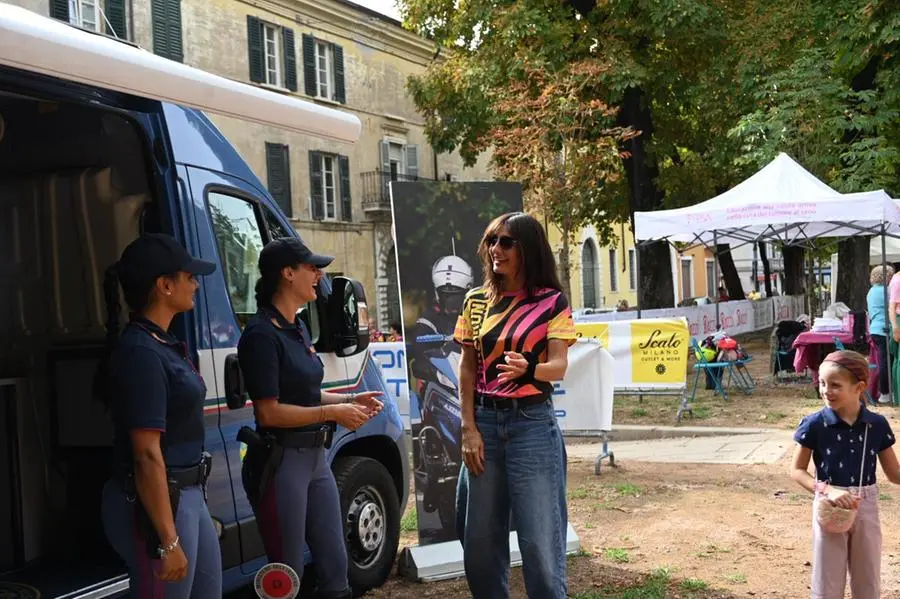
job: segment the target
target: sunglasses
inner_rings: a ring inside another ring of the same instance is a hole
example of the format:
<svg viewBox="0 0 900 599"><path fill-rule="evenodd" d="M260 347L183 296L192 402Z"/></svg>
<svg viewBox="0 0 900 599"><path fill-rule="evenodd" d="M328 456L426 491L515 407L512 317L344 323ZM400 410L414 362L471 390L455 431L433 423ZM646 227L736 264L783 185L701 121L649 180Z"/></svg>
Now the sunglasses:
<svg viewBox="0 0 900 599"><path fill-rule="evenodd" d="M517 240L515 238L508 236L501 236L493 235L485 239L485 243L488 248L493 248L495 245L499 245L502 249L507 250L512 249L517 244Z"/></svg>

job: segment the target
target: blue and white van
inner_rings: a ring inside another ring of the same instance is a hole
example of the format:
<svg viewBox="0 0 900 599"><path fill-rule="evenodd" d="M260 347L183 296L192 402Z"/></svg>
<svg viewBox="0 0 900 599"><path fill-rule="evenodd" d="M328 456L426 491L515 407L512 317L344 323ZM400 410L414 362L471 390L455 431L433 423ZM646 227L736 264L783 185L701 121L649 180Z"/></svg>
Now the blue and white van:
<svg viewBox="0 0 900 599"><path fill-rule="evenodd" d="M209 389L206 405L206 448L214 456L208 503L220 534L226 591L246 586L266 560L261 540L241 484L238 428L253 421L233 369L235 348L245 320L255 312L253 290L258 251L273 236L297 235L264 186L203 112L215 112L316 136L354 143L361 127L355 116L219 77L153 55L138 48L0 3L0 597L124 597L129 589L123 566L106 543L100 522L100 489L109 475L112 431L108 416L91 394L92 377L104 346L107 320L103 289L104 271L142 230L172 233L195 255L218 262L216 274L203 279L195 311L177 318L172 328L192 351ZM383 413L356 431L338 430L329 456L341 491L353 588L359 592L382 584L389 574L398 548L400 517L408 499L409 471L403 424L377 365L369 358L365 294L358 282L339 277L321 283L320 298L302 310L326 365L326 387L337 390L381 390L387 400Z"/></svg>

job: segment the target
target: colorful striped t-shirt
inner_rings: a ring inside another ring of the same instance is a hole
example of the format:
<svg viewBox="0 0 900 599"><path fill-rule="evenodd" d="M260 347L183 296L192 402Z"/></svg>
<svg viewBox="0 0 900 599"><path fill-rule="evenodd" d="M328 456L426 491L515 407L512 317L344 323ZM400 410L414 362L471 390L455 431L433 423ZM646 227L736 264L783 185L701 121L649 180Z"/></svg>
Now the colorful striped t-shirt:
<svg viewBox="0 0 900 599"><path fill-rule="evenodd" d="M505 361L505 352L510 351L521 353L529 352L537 354L540 362L546 362L549 339L563 339L570 345L575 343L577 336L570 307L564 294L554 289L540 289L530 297L523 291L503 294L496 304L488 305L486 288L478 287L468 292L455 329L454 338L458 343L476 347L478 358L476 393L512 398L526 397L541 394L549 396L553 388L551 382L537 381L522 385L514 381L502 382L497 379L502 372L497 367Z"/></svg>

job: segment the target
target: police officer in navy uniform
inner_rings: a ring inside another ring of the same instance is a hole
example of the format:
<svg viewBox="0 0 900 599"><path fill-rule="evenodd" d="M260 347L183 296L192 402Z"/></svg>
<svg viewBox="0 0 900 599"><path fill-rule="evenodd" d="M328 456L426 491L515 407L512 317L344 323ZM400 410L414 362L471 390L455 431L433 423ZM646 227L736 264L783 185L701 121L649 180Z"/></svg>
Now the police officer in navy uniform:
<svg viewBox="0 0 900 599"><path fill-rule="evenodd" d="M245 490L253 507L269 561L288 564L301 576L304 568L304 540L308 543L316 569L316 597L322 599L348 599L352 596L348 580L348 561L338 489L325 455L335 423L354 431L381 410L380 392L336 393L321 390L324 368L312 345L309 332L297 313L303 305L316 299L317 286L333 257L316 255L297 238L279 238L263 247L259 259L260 278L256 285L257 312L249 321L238 344L238 357L247 393L253 402L256 426L243 463L242 474Z"/></svg>
<svg viewBox="0 0 900 599"><path fill-rule="evenodd" d="M182 343L167 331L175 315L193 309L198 283L196 277L213 273L216 264L192 258L172 237L149 233L132 242L124 251L119 262L107 271L105 288L108 311L107 331L111 352L98 372L95 390L110 408L115 429L113 476L103 489L102 514L104 529L110 543L127 565L132 595L139 598L192 599L221 598L222 578L220 544L205 501L205 486L211 464L204 450L203 406L207 388ZM118 340L118 283L131 310L131 317Z"/></svg>

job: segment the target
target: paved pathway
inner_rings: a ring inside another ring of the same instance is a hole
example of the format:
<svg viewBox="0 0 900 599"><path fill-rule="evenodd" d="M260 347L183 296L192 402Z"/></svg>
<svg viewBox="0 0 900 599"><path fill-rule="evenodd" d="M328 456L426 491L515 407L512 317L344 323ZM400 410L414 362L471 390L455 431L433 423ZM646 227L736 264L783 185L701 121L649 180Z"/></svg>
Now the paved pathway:
<svg viewBox="0 0 900 599"><path fill-rule="evenodd" d="M779 430L761 431L757 429L747 434L738 434L731 431L713 436L706 436L671 438L617 442L613 436L609 443L609 449L614 455L616 462L628 460L656 462L737 464L772 463L777 461L787 452L792 451L793 443L790 430ZM601 445L597 443L569 443L567 447L568 456L586 459L595 459L601 451Z"/></svg>

